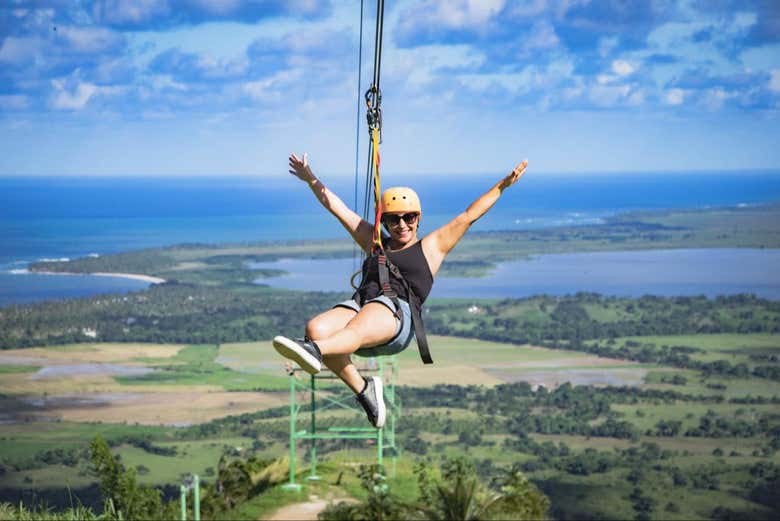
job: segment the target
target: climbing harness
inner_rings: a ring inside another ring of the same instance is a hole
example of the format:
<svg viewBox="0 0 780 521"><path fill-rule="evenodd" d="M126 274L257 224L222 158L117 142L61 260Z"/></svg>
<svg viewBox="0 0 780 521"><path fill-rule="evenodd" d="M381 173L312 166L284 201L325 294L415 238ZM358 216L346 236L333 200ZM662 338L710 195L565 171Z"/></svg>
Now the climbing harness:
<svg viewBox="0 0 780 521"><path fill-rule="evenodd" d="M380 294L390 298L394 305L396 317L403 322L403 317L398 295L391 285L391 277L399 282L403 288L409 301L411 316L420 355L425 364L433 363L430 353L421 314L422 303L400 271L389 259L383 247L381 231L382 208L381 199L380 168L381 160L379 148L382 140L382 111L381 107L382 95L380 87L381 57L383 29L384 0L377 0L373 78L371 86L366 90L364 97L367 111L366 116L370 138L363 217L367 221L371 186L374 194L374 223L372 240L373 244L370 254L365 261L363 269L353 275L350 282L357 291L353 297L362 305L360 291L371 281L365 276L368 272L367 263L376 263ZM362 272L364 276L360 286L356 287L354 281L357 274ZM361 1L361 39L360 48L362 54L362 5ZM356 167L356 187L357 185L357 165Z"/></svg>

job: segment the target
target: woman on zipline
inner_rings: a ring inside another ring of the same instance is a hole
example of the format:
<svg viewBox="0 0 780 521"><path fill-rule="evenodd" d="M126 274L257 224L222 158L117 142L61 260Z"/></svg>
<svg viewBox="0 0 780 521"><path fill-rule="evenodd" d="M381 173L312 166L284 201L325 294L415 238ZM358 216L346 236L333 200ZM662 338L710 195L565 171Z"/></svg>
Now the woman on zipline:
<svg viewBox="0 0 780 521"><path fill-rule="evenodd" d="M373 426L379 428L384 425L386 413L381 379L377 376L367 379L362 377L349 357L354 353L360 356L380 356L397 354L407 347L414 335L410 305L421 305L430 292L434 278L446 256L455 246L473 223L485 214L496 202L504 191L515 183L525 172L527 161L523 161L453 220L421 239L417 235L422 210L417 194L408 187L388 188L381 196L381 221L389 235L382 238L385 255L397 267L407 284L391 276L390 285L399 298L391 298L383 294L376 264L364 263L362 284L353 297L318 315L307 322L305 339L291 339L281 336L274 337L273 344L276 350L285 357L294 361L310 374L319 373L323 363L353 390ZM306 183L323 206L336 217L363 250L370 254L374 245L374 227L349 208L339 197L322 184L309 167L306 153L301 159L292 153L289 159L290 173Z"/></svg>

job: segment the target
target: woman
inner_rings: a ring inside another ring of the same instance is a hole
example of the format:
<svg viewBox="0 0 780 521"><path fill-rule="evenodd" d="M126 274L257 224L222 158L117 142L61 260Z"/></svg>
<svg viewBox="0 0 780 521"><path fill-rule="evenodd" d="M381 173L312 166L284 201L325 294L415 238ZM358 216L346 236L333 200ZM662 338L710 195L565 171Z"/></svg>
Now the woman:
<svg viewBox="0 0 780 521"><path fill-rule="evenodd" d="M389 260L396 265L408 283L409 291L394 278L390 285L398 294L399 299L392 299L381 293L376 268L364 263L361 287L352 299L341 303L307 322L305 338L295 340L280 336L274 337L273 346L280 354L296 362L311 375L319 372L323 363L336 374L355 392L371 423L378 428L383 427L386 413L381 378L363 378L351 361L350 355L373 356L395 354L407 347L414 335L412 324L409 292L421 304L429 293L435 276L446 256L455 246L472 224L486 213L496 202L504 190L513 185L525 172L528 161L524 161L451 221L420 240L417 235L422 210L417 194L409 188L397 187L386 190L381 196L382 223L390 236L383 238L384 249ZM321 204L337 218L364 251L371 252L373 244L373 226L354 212L320 182L309 167L306 153L301 159L292 153L289 159L290 173L307 183Z"/></svg>

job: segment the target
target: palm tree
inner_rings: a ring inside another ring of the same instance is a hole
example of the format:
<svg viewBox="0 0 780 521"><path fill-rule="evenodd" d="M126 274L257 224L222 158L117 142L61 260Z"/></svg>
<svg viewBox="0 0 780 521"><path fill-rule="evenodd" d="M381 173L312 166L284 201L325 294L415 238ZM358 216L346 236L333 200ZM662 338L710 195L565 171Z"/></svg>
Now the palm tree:
<svg viewBox="0 0 780 521"><path fill-rule="evenodd" d="M463 457L445 462L442 468L442 482L432 484L424 467L418 467L417 471L421 494L420 502L415 508L423 518L431 521L452 520L473 521L495 519L509 519L530 520L547 519L547 511L549 507L549 499L543 494L519 471L511 471L503 480L499 491L492 491L480 483L473 465Z"/></svg>

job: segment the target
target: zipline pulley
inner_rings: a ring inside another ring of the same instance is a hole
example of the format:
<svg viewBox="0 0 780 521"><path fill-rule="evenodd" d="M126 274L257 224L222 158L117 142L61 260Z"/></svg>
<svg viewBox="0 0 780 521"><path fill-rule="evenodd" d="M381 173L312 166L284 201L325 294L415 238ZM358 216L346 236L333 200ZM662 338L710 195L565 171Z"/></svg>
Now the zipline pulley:
<svg viewBox="0 0 780 521"><path fill-rule="evenodd" d="M365 98L367 109L366 117L367 119L369 134L370 135L375 128L379 134L379 141L381 144L382 118L381 104L382 98L381 91L377 85L373 85L365 92Z"/></svg>

